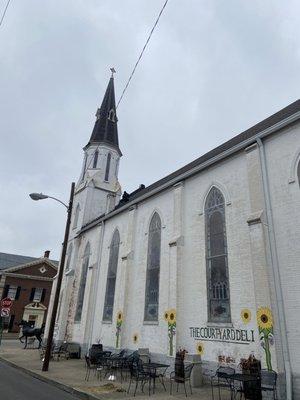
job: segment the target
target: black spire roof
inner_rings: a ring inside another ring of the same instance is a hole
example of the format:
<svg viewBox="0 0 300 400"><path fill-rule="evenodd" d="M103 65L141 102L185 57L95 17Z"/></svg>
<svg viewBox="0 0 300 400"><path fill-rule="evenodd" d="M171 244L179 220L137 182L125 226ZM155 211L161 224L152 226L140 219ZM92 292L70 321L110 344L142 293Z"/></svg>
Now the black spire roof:
<svg viewBox="0 0 300 400"><path fill-rule="evenodd" d="M111 145L117 149L121 153L119 146L118 137L117 120L115 99L114 82L113 74L109 81L102 103L100 109L98 108L96 115L96 121L88 145L93 143L97 143L103 142Z"/></svg>

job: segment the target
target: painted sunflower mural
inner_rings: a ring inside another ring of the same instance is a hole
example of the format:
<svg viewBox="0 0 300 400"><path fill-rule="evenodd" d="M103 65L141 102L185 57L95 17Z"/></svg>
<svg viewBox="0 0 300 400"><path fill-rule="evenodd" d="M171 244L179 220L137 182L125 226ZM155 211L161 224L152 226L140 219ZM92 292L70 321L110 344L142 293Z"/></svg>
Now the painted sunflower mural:
<svg viewBox="0 0 300 400"><path fill-rule="evenodd" d="M251 320L251 311L248 309L243 309L241 312L241 317L242 321L246 324L250 322Z"/></svg>
<svg viewBox="0 0 300 400"><path fill-rule="evenodd" d="M273 320L272 313L270 309L266 307L260 307L257 311L257 321L259 332L260 339L260 343L264 350L265 351L267 368L270 372L272 369L272 362L271 357L270 346L274 344L273 325Z"/></svg>
<svg viewBox="0 0 300 400"><path fill-rule="evenodd" d="M123 321L123 314L120 310L117 314L116 331L116 348L119 348L120 340L121 329Z"/></svg>
<svg viewBox="0 0 300 400"><path fill-rule="evenodd" d="M198 342L196 346L197 354L201 355L201 357L204 353L204 347L203 343L199 342Z"/></svg>
<svg viewBox="0 0 300 400"><path fill-rule="evenodd" d="M132 339L133 339L133 343L136 344L138 342L139 338L138 333L134 333Z"/></svg>
<svg viewBox="0 0 300 400"><path fill-rule="evenodd" d="M176 311L175 309L171 309L167 311L165 311L164 316L165 321L168 323L168 331L169 351L169 355L172 356L173 356L174 348L173 350L174 344L174 337L176 333Z"/></svg>

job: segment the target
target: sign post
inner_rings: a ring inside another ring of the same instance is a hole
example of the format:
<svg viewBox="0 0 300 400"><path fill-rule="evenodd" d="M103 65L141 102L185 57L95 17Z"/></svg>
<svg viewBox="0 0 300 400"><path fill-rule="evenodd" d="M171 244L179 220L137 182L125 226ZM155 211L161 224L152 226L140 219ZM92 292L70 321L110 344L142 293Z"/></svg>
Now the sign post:
<svg viewBox="0 0 300 400"><path fill-rule="evenodd" d="M12 304L12 300L10 298L6 297L7 298L2 299L0 304L1 308L0 313L0 346L2 341L3 325L3 318L5 317L9 317L10 313L10 309Z"/></svg>

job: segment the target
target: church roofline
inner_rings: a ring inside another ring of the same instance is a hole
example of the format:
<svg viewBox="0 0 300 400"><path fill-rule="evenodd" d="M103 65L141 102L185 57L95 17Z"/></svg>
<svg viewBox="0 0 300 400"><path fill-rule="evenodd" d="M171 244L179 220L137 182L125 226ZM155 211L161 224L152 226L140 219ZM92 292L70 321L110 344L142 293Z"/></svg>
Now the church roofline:
<svg viewBox="0 0 300 400"><path fill-rule="evenodd" d="M121 206L117 206L114 210L107 214L102 215L87 224L79 231L78 235L96 226L102 222L122 212L132 206L172 186L177 183L190 177L216 163L247 147L255 142L259 138L263 138L272 134L300 119L300 101L299 99L286 107L236 136L217 147L206 153L190 163L150 185L144 189L139 191L127 202Z"/></svg>
<svg viewBox="0 0 300 400"><path fill-rule="evenodd" d="M115 150L117 151L120 157L123 155L119 147L115 145L111 144L109 141L102 140L104 141L96 141L90 142L82 148L84 149L82 150L86 150L88 147L95 146L97 147L101 145L104 145L110 148L110 149Z"/></svg>

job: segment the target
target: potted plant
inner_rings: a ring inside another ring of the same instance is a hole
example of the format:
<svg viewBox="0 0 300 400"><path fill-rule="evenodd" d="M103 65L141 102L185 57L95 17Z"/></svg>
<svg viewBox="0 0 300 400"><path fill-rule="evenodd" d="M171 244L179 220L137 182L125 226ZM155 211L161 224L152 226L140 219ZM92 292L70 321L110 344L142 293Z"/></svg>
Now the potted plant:
<svg viewBox="0 0 300 400"><path fill-rule="evenodd" d="M261 385L260 376L261 364L259 360L257 360L253 354L249 354L251 355L246 359L241 359L239 366L242 370L243 374L247 374L256 376L257 378L255 381L245 382L243 384L244 393L245 399L258 400L262 399L261 390Z"/></svg>

